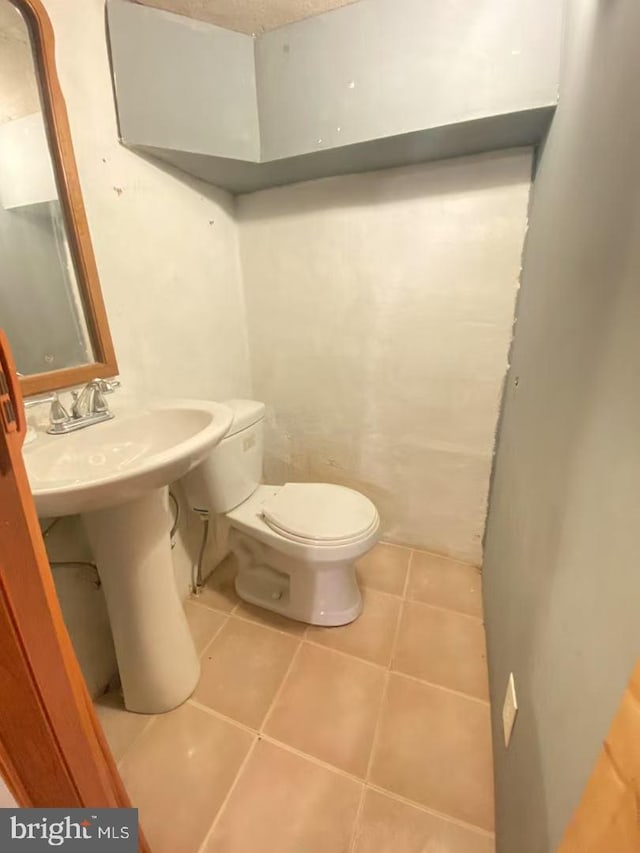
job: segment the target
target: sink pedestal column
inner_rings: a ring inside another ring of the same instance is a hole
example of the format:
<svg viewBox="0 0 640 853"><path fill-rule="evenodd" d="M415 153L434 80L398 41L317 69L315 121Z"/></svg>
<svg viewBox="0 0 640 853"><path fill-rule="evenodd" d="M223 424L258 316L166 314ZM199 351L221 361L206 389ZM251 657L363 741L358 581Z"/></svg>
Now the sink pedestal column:
<svg viewBox="0 0 640 853"><path fill-rule="evenodd" d="M85 513L83 518L101 579L110 620L126 708L130 711L155 714L169 711L184 702L196 688L200 671L199 662L175 583L170 544L166 489L156 489L139 498L111 508Z"/></svg>

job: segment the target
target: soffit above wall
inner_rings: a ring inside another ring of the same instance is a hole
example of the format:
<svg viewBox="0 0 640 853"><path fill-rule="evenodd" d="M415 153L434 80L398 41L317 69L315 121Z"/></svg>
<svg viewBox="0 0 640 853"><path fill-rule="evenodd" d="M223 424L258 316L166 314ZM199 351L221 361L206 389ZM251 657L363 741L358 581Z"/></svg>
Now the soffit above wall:
<svg viewBox="0 0 640 853"><path fill-rule="evenodd" d="M141 4L168 11L230 29L249 34L259 34L299 20L303 19L356 2L358 0L135 0Z"/></svg>
<svg viewBox="0 0 640 853"><path fill-rule="evenodd" d="M537 144L545 135L557 102L561 31L561 5L555 0L485 0L470 17L462 0L442 5L441 0L361 0L254 37L128 0L107 0L108 28L121 142L237 194L318 177L378 169L516 146Z"/></svg>

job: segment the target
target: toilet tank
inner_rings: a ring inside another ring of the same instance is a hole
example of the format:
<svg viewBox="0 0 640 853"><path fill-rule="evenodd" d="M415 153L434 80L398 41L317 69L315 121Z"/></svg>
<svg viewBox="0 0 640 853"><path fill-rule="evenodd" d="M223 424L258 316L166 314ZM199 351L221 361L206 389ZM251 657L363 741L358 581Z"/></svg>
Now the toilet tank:
<svg viewBox="0 0 640 853"><path fill-rule="evenodd" d="M188 501L195 511L212 513L225 513L242 503L256 490L262 479L263 449L263 427L265 407L261 402L246 400L230 400L223 403L234 412L233 422L224 437L205 461L184 477L182 481Z"/></svg>

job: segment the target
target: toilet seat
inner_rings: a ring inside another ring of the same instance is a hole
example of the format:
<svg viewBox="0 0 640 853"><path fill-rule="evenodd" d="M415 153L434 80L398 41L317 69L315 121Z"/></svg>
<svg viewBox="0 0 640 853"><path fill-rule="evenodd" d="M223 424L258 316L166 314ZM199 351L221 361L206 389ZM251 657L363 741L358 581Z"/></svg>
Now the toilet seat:
<svg viewBox="0 0 640 853"><path fill-rule="evenodd" d="M284 487L263 484L242 504L226 513L224 517L236 531L258 541L280 553L296 560L312 565L318 562L324 563L343 560L356 559L372 547L378 539L380 520L373 503L371 512L375 514L369 529L360 535L353 535L343 540L321 540L310 537L301 537L291 533L282 532L267 522L264 516L264 508Z"/></svg>
<svg viewBox="0 0 640 853"><path fill-rule="evenodd" d="M368 498L356 491L339 485L322 483L287 483L262 504L262 517L269 527L280 536L294 542L319 546L344 545L360 541L379 526L379 517L375 506Z"/></svg>

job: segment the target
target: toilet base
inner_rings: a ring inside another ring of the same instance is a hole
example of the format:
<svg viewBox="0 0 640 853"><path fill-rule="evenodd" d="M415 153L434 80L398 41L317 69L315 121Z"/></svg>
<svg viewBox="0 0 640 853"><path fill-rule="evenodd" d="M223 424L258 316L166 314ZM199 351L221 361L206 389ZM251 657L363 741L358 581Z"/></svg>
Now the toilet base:
<svg viewBox="0 0 640 853"><path fill-rule="evenodd" d="M323 626L340 626L354 621L362 612L362 597L357 584L353 560L322 562L315 562L311 565L304 564L240 533L235 533L233 550L238 560L238 572L235 583L236 593L244 601L301 622Z"/></svg>

